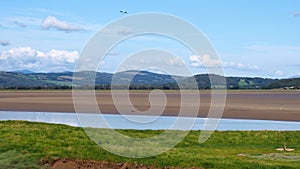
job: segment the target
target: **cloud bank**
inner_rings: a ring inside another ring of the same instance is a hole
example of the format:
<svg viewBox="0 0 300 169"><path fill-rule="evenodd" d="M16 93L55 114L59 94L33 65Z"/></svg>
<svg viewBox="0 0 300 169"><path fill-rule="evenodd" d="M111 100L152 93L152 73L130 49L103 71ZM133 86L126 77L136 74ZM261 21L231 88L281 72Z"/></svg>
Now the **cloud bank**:
<svg viewBox="0 0 300 169"><path fill-rule="evenodd" d="M224 68L231 68L241 70L255 71L260 70L260 67L256 65L246 64L231 62L225 62L222 64Z"/></svg>
<svg viewBox="0 0 300 169"><path fill-rule="evenodd" d="M211 58L208 54L205 54L201 56L194 55L190 56L190 61L192 66L197 67L215 68L219 67L236 69L240 70L244 70L253 71L260 70L259 66L255 65L246 64L231 62L222 62L219 60Z"/></svg>
<svg viewBox="0 0 300 169"><path fill-rule="evenodd" d="M82 30L84 29L80 27L69 23L64 21L59 20L55 17L53 16L49 16L43 20L41 25L42 29L47 29L54 28L58 30L67 32L78 31Z"/></svg>
<svg viewBox="0 0 300 169"><path fill-rule="evenodd" d="M206 54L205 54L201 56L194 55L190 56L191 65L197 67L209 67L207 68L216 67L220 67L222 65L221 61L220 61L216 59L211 58L210 55Z"/></svg>
<svg viewBox="0 0 300 169"><path fill-rule="evenodd" d="M3 51L0 54L0 67L2 71L23 70L25 69L28 70L40 72L53 72L72 71L74 67L75 63L79 56L78 51L55 50L54 49L47 52L44 52L33 49L30 47L19 47L17 48L13 48L9 50Z"/></svg>

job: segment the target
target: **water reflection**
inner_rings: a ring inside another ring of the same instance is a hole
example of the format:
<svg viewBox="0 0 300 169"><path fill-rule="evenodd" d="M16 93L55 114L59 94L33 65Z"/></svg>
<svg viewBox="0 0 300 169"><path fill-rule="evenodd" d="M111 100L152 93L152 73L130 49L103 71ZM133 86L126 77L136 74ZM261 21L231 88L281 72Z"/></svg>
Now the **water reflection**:
<svg viewBox="0 0 300 169"><path fill-rule="evenodd" d="M80 114L89 120L89 124L82 124L78 121L77 114L73 113L32 112L3 111L0 111L0 120L23 120L37 122L56 123L60 124L64 124L74 126L90 127L103 128L107 128L107 125L115 129L150 129L154 130L163 129L169 129L178 117L164 116L159 117L154 121L150 123L138 123L129 121L130 118L122 117L125 115L99 114ZM289 130L300 130L300 122L277 121L263 120L234 119L221 119L217 130L280 130L284 131ZM193 130L202 130L205 118L197 118L192 129ZM182 121L189 123L193 121L192 118L184 117L180 117ZM99 123L100 115L104 118L107 124ZM153 119L153 117L141 116L137 118L149 118ZM178 127L177 130L185 130L187 129Z"/></svg>

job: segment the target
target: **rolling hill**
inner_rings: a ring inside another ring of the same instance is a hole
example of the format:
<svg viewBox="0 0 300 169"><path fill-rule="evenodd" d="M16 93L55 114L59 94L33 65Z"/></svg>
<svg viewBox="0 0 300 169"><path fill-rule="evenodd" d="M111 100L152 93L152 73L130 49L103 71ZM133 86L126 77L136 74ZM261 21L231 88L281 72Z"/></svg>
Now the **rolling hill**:
<svg viewBox="0 0 300 169"><path fill-rule="evenodd" d="M300 89L300 78L291 78L287 79L281 79L272 83L269 84L264 87L267 89L277 88L292 89Z"/></svg>
<svg viewBox="0 0 300 169"><path fill-rule="evenodd" d="M186 89L193 89L193 81L196 80L199 89L204 89L219 88L224 85L226 79L226 89L256 89L293 88L298 88L300 85L300 78L280 79L261 78L257 77L254 78L250 77L227 77L211 74L199 74L192 77L173 76L164 74L152 73L153 72L129 70L131 71L118 72L114 74L88 71L76 72L73 77L73 72L47 73L37 73L25 71L23 72L0 72L0 88L3 89L66 89L72 87L72 80L76 79L77 82L83 82L87 81L89 77L94 77L95 81L96 89L109 89L111 85L115 88L124 89L122 88L139 89L178 89L178 83ZM215 80L214 86L212 88L210 80Z"/></svg>

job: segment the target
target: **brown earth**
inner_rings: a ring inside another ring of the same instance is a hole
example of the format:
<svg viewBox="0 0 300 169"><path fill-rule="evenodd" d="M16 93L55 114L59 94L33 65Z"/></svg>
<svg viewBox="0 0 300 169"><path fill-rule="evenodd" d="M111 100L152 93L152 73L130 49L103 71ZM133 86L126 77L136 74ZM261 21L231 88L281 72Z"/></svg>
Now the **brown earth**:
<svg viewBox="0 0 300 169"><path fill-rule="evenodd" d="M51 167L51 169L159 169L159 168L152 166L146 166L142 164L133 163L121 162L108 162L104 161L84 160L80 160L64 159L61 159L54 161L53 164L43 164L46 165L50 165ZM182 169L182 167L172 167L164 166L166 167L162 167L162 169ZM202 169L197 167L196 167L193 167L189 168L185 168L188 169Z"/></svg>
<svg viewBox="0 0 300 169"><path fill-rule="evenodd" d="M223 117L224 118L260 119L275 120L300 121L300 91L227 91L227 97ZM71 91L57 92L47 92L43 91L33 92L21 92L0 92L0 111L34 111L57 112L75 112ZM130 100L134 107L133 108L125 102L126 96L123 92L117 92L115 96L119 99L116 103L120 106L118 110L113 102L112 96L110 92L99 92L95 93L101 113L110 114L117 114L120 112L123 114L136 114L159 115L161 114L156 114L160 103L159 96L155 95L152 98L157 101L151 106L157 109L148 109L151 107L149 100L149 92L134 92L130 92ZM177 116L181 107L180 104L181 100L180 93L176 91L166 92L166 97L167 103L162 115L171 116ZM208 112L211 105L211 97L209 91L200 91L200 96L198 117L207 117ZM188 99L183 106L186 108L183 116L189 116L193 109L193 97L196 97L191 92L187 92ZM83 112L96 113L90 109L91 105L90 101L82 104L86 107ZM82 101L86 100L84 97Z"/></svg>

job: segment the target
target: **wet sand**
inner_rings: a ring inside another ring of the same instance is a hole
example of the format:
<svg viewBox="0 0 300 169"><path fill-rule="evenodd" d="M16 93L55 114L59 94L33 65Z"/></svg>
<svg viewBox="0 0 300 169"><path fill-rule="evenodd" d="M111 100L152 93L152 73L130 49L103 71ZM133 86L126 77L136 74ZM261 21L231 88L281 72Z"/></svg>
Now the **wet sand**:
<svg viewBox="0 0 300 169"><path fill-rule="evenodd" d="M300 121L300 91L227 91L227 97L224 112L222 118L253 119L275 120L296 121ZM42 91L32 92L21 92L0 92L0 111L27 111L50 112L75 112L71 91L56 92L46 92ZM118 111L114 104L111 94L108 92L97 92L96 95L99 107L102 113L109 114L117 114L120 112L124 114L161 115L154 112L160 108L152 110L149 100L149 93L145 91L146 92L130 92L130 100L134 107L134 109L124 101L121 101L127 97L121 92L116 93L116 98L121 99L116 102L119 104ZM166 97L167 103L162 115L171 116L177 116L180 109L181 98L179 93L175 91L166 92ZM207 117L208 112L211 104L211 99L209 91L200 91L200 96L198 117ZM192 100L195 96L190 93L191 98L191 102L188 101L186 105L186 112L182 116L189 116L193 109ZM154 95L152 108L158 107L162 101L158 101L159 96ZM87 113L93 113L93 110L89 110L91 103L85 103Z"/></svg>

